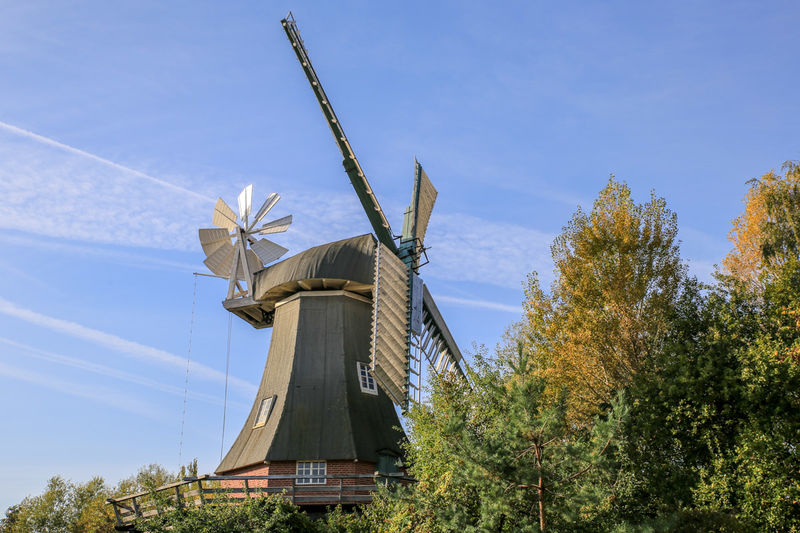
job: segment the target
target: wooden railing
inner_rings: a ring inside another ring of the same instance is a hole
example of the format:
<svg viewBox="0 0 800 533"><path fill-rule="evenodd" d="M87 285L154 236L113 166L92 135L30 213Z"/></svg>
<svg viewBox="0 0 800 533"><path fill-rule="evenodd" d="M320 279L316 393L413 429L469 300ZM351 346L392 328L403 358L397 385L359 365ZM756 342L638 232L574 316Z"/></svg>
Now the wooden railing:
<svg viewBox="0 0 800 533"><path fill-rule="evenodd" d="M217 476L209 475L185 478L181 481L161 486L151 491L145 491L121 497L107 499L107 503L113 506L118 529L123 530L133 525L137 519L150 517L178 508L200 507L207 504L228 505L240 503L246 498L268 495L279 495L298 505L347 505L369 503L372 498L371 493L381 485L397 482L409 482L413 480L401 474L376 474L363 474L312 476L316 479L325 478L325 484L298 483L298 479L307 481L310 476L292 475L241 476Z"/></svg>

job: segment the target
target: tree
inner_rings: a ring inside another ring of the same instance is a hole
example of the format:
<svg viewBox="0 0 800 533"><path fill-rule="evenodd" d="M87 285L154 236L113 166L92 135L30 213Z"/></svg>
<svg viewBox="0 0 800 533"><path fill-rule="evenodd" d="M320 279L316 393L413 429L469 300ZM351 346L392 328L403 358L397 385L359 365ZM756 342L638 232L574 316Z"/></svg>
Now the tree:
<svg viewBox="0 0 800 533"><path fill-rule="evenodd" d="M565 395L557 402L545 402L546 382L533 373L530 357L521 350L515 358L488 361L478 354L474 369L468 372L470 385L456 380L435 381L429 405L416 405L410 413L411 436L408 450L412 473L418 483L380 497L367 512L385 522L387 531L573 531L592 518L595 509L610 497L609 462L616 444L616 435L624 415L624 404L619 401L589 429L577 429L567 421Z"/></svg>
<svg viewBox="0 0 800 533"><path fill-rule="evenodd" d="M115 494L120 496L133 493L145 491L152 491L160 486L180 480L181 478L178 474L172 473L162 466L157 464L151 464L142 467L133 475L120 481L115 490ZM181 466L181 473L194 468L196 473L196 459L185 467Z"/></svg>
<svg viewBox="0 0 800 533"><path fill-rule="evenodd" d="M110 533L114 531L115 520L112 510L105 500L110 497L152 490L162 485L178 480L177 476L159 465L152 464L143 467L134 475L122 481L113 489L107 485L101 477L95 477L84 483L74 483L57 476L50 479L44 492L40 495L27 497L7 510L5 518L0 519L0 533ZM197 475L197 460L195 459L185 467L181 467L181 474Z"/></svg>
<svg viewBox="0 0 800 533"><path fill-rule="evenodd" d="M177 477L181 480L186 477L198 477L198 461L195 457L191 462L186 465L181 466Z"/></svg>
<svg viewBox="0 0 800 533"><path fill-rule="evenodd" d="M110 490L101 478L96 477L83 484L73 484L57 476L49 480L45 491L40 495L25 498L20 504L11 507L6 513L6 518L0 521L0 532L5 533L110 533L114 531L114 520L110 509L105 505L105 501L110 495Z"/></svg>
<svg viewBox="0 0 800 533"><path fill-rule="evenodd" d="M680 292L686 269L679 257L676 215L666 207L665 201L651 193L650 200L644 204L634 203L629 188L612 177L597 198L589 215L579 209L551 246L556 276L549 295L542 290L535 273L529 276L522 330L528 350L533 354L538 373L548 381L551 398L556 398L564 386L570 391L571 418L585 424L621 389L629 384L632 376L648 362L659 349L668 331L669 318Z"/></svg>
<svg viewBox="0 0 800 533"><path fill-rule="evenodd" d="M734 247L723 260L723 274L741 283L755 293L764 289L761 277L784 264L787 257L797 256L800 245L800 173L800 166L797 162L786 161L782 167L783 175L771 171L758 178L752 180L744 199L745 211L732 221L733 226L728 236Z"/></svg>
<svg viewBox="0 0 800 533"><path fill-rule="evenodd" d="M154 516L137 525L139 529L151 533L298 533L325 532L325 524L314 521L298 507L279 496L266 496L238 502L234 505L206 505L196 508L182 508L169 511L159 516Z"/></svg>
<svg viewBox="0 0 800 533"><path fill-rule="evenodd" d="M621 464L628 475L619 474L627 482L617 503L621 515L633 522L672 516L676 512L690 517L702 515L725 521L732 530L800 532L800 415L800 322L800 260L788 259L781 267L773 267L769 276L762 276L763 291L756 293L739 282L723 283L704 293L696 287L686 291L677 311L672 331L651 368L636 375L630 388L631 412L623 431Z"/></svg>
<svg viewBox="0 0 800 533"><path fill-rule="evenodd" d="M672 326L661 350L650 365L634 376L628 391L631 405L629 416L624 425L620 459L624 486L619 489L623 495L617 502L620 513L626 520L637 522L695 508L694 491L700 479L702 469L709 465L720 452L733 446L746 409L741 396L743 386L737 350L752 337L752 329L731 316L742 314L743 308L733 303L722 293L704 294L701 285L690 281L686 287L672 317Z"/></svg>
<svg viewBox="0 0 800 533"><path fill-rule="evenodd" d="M756 331L736 352L741 385L740 402L744 407L732 445L719 449L713 460L700 471L701 477L694 494L700 507L733 512L757 525L759 530L800 532L800 391L800 260L786 252L779 267L771 264L769 276L762 276L766 286L761 294L746 295L758 302L749 308L755 311Z"/></svg>

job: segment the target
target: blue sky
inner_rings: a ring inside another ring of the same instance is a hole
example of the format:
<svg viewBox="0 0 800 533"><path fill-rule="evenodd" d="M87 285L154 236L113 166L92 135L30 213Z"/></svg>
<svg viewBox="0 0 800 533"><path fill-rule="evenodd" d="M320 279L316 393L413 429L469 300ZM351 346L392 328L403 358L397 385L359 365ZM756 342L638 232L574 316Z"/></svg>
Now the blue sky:
<svg viewBox="0 0 800 533"><path fill-rule="evenodd" d="M370 230L342 168L338 152L278 21L292 8L321 79L393 227L398 231L410 191L415 154L440 192L428 233L430 263L422 273L463 351L478 343L493 347L508 324L519 317L523 279L534 269L550 282L549 244L579 204L587 208L612 173L629 184L640 202L654 189L679 216L683 255L694 273L705 280L728 249L726 236L749 179L800 156L796 23L800 10L795 2L507 2L500 8L477 2L211 2L99 1L53 2L0 2L0 311L1 509L40 489L56 473L80 482L99 474L113 483L147 463L178 466L185 372L194 297L192 355L182 459L198 458L202 472L211 472L219 460L227 330L223 281L191 275L205 268L195 229L209 226L213 200L219 195L232 204L243 186L254 183L256 203L273 190L283 195L273 215L294 214L294 227L274 240L295 251ZM244 422L264 364L270 334L233 321L226 449Z"/></svg>

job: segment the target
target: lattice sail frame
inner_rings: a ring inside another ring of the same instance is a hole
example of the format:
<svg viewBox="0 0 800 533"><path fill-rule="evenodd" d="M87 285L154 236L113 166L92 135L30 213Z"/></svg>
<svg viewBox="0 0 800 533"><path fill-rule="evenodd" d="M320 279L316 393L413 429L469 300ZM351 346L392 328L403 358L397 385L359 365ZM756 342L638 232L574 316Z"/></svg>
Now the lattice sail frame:
<svg viewBox="0 0 800 533"><path fill-rule="evenodd" d="M380 386L394 402L406 409L410 401L417 402L421 401L426 365L438 374L461 370L459 364L462 357L427 288L413 270L382 244L377 243L375 254L375 272L371 337L371 372Z"/></svg>
<svg viewBox="0 0 800 533"><path fill-rule="evenodd" d="M376 243L375 257L371 338L371 371L378 384L397 405L404 405L408 391L409 373L408 347L409 337L409 282L407 266L393 253L381 243Z"/></svg>

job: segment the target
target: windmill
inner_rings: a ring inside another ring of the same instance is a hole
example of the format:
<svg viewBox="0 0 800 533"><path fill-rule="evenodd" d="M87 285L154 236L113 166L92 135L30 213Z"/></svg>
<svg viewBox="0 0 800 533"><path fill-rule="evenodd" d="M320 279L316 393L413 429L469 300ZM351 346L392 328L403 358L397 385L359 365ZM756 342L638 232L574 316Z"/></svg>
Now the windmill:
<svg viewBox="0 0 800 533"><path fill-rule="evenodd" d="M214 229L200 230L200 237L208 257L206 264L217 274L230 280L224 307L257 328L272 328L268 356L254 403L241 431L215 472L225 476L258 476L266 487L287 487L286 474L294 474L297 484L329 484L327 473L356 476L398 472L402 467L402 434L395 404L405 409L410 401L419 400L422 380L427 371L460 371L461 354L430 294L417 272L426 261L424 236L437 193L420 164L416 161L411 205L406 209L402 234L395 237L317 77L291 14L281 22L316 96L344 158L344 166L375 232L317 246L262 268L261 264L277 258L286 250L268 241L254 239L256 235L285 229L290 220L282 219L256 227L274 202L269 198L251 221L250 215L251 188L246 188L239 197L239 223L232 210L220 200L215 208Z"/></svg>

